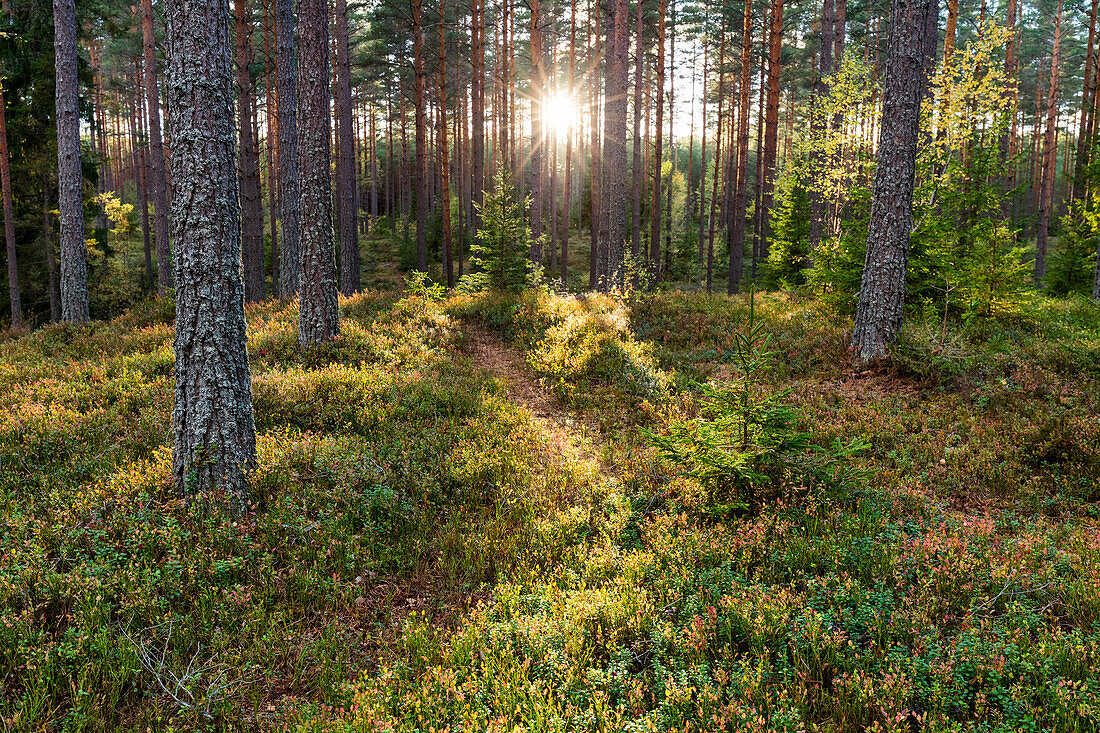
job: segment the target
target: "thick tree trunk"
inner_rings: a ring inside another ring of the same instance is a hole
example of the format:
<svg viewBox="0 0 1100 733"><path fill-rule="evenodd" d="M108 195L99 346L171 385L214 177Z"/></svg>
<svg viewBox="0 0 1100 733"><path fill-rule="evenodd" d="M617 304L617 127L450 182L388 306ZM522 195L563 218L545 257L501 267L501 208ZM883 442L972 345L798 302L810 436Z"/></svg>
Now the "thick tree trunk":
<svg viewBox="0 0 1100 733"><path fill-rule="evenodd" d="M628 237L627 220L626 145L628 74L627 55L628 35L628 8L626 0L612 0L608 31L608 48L606 65L605 133L603 155L603 180L607 210L607 230L606 243L600 247L605 259L601 269L601 290L620 289L624 286L624 248Z"/></svg>
<svg viewBox="0 0 1100 733"><path fill-rule="evenodd" d="M252 124L254 113L250 75L249 71L252 59L252 19L248 0L234 0L236 40L236 67L239 117L238 128L240 172L240 189L242 224L242 246L244 275L245 299L249 302L258 302L264 300L265 284L263 225L259 184L259 168L252 130Z"/></svg>
<svg viewBox="0 0 1100 733"><path fill-rule="evenodd" d="M338 152L336 163L337 198L340 202L338 209L338 233L340 264L340 288L342 293L349 296L359 291L361 286L361 267L356 219L358 210L352 113L349 47L349 33L346 0L336 0L336 16L337 76L335 108L338 121Z"/></svg>
<svg viewBox="0 0 1100 733"><path fill-rule="evenodd" d="M561 245L560 266L560 274L563 287L568 287L568 256L572 203L571 181L572 174L573 139L575 132L574 128L571 123L567 131L563 186L563 203L565 214L565 230ZM568 92L570 99L574 99L575 87L576 45L576 24L577 0L571 0L570 9L570 38ZM578 215L578 236L580 233L580 224Z"/></svg>
<svg viewBox="0 0 1100 733"><path fill-rule="evenodd" d="M862 361L885 357L888 345L896 339L902 323L909 244L911 229L916 154L920 136L920 108L935 51L937 12L935 0L891 0L891 26L888 41L888 57L876 173L864 270L851 345L856 359Z"/></svg>
<svg viewBox="0 0 1100 733"><path fill-rule="evenodd" d="M2 187L4 226L11 312L11 327L16 330L21 330L24 326L20 292L13 213L13 201L9 165L9 152L7 140L5 100L1 83L0 86L0 189Z"/></svg>
<svg viewBox="0 0 1100 733"><path fill-rule="evenodd" d="M298 160L297 92L298 61L295 34L295 16L293 10L293 0L275 0L278 90L279 180L279 215L282 237L280 253L278 293L280 297L289 297L299 293L301 276L300 247L301 230L300 219L300 198Z"/></svg>
<svg viewBox="0 0 1100 733"><path fill-rule="evenodd" d="M331 170L331 128L328 12L326 0L299 0L297 37L299 54L297 93L301 122L298 132L300 203L300 294L299 343L309 345L330 341L339 333L339 320L336 264L332 225Z"/></svg>
<svg viewBox="0 0 1100 733"><path fill-rule="evenodd" d="M76 10L74 0L54 0L56 97L61 263L60 262L61 320L72 323L82 323L89 320L87 271L83 208L83 182L81 168L80 122L78 103Z"/></svg>
<svg viewBox="0 0 1100 733"><path fill-rule="evenodd" d="M1046 275L1047 263L1047 243L1056 181L1057 149L1055 138L1058 107L1060 63L1060 50L1062 37L1063 3L1059 0L1054 32L1054 39L1051 66L1050 86L1047 101L1047 115L1039 175L1039 195L1036 238L1036 254L1034 262L1033 276L1035 284L1041 286Z"/></svg>
<svg viewBox="0 0 1100 733"><path fill-rule="evenodd" d="M198 493L215 501L226 498L233 513L245 512L248 500L247 475L256 465L256 441L243 302L240 218L235 164L233 64L230 57L229 0L166 0L168 121L175 154L173 237L176 247L176 297L174 435L173 474L177 491L182 495Z"/></svg>
<svg viewBox="0 0 1100 733"><path fill-rule="evenodd" d="M156 246L158 294L164 296L172 285L172 264L169 234L167 178L164 150L162 139L160 105L156 73L155 39L153 28L153 17L151 0L141 0L145 92L151 162L155 241Z"/></svg>

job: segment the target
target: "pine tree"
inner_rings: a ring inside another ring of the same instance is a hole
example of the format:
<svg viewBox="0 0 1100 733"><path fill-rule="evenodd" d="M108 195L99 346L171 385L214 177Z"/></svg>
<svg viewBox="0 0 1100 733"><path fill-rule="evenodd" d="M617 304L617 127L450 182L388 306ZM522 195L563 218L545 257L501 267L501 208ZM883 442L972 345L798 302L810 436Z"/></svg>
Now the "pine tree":
<svg viewBox="0 0 1100 733"><path fill-rule="evenodd" d="M173 140L174 182L173 240L176 244L176 298L174 434L173 475L177 492L227 498L231 511L243 512L248 500L247 475L256 465L256 440L247 347L241 260L240 214L234 144L234 97L228 0L166 0L168 64L167 77L168 121Z"/></svg>

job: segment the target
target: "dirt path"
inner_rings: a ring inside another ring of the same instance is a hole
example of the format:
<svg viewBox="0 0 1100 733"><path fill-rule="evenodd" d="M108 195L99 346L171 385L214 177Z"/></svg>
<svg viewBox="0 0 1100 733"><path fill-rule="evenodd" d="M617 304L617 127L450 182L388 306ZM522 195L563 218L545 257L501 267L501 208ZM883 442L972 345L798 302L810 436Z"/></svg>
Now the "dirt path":
<svg viewBox="0 0 1100 733"><path fill-rule="evenodd" d="M543 387L527 365L522 352L501 342L497 337L477 324L465 320L461 327L466 336L465 349L480 367L489 371L504 383L506 394L511 401L527 410L545 438L551 451L579 462L590 464L605 478L609 476L608 467L599 455L599 431L577 415L561 405L556 398Z"/></svg>

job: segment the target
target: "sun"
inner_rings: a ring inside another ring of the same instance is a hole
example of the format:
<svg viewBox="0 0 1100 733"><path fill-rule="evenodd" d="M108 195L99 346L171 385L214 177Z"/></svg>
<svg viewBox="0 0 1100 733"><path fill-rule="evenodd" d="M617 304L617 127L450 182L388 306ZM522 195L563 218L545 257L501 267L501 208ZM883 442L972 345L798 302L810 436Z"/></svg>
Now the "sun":
<svg viewBox="0 0 1100 733"><path fill-rule="evenodd" d="M543 112L546 125L560 133L566 133L577 123L579 116L579 111L573 99L564 93L559 92L547 98L543 108Z"/></svg>

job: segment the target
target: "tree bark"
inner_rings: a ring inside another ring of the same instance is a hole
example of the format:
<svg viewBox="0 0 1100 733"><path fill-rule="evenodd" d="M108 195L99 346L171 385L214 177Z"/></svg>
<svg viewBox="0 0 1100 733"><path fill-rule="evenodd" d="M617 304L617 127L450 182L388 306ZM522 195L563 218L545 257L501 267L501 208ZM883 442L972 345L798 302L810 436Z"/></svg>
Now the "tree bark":
<svg viewBox="0 0 1100 733"><path fill-rule="evenodd" d="M472 0L471 38L472 44L472 83L471 87L472 117L471 165L473 208L472 226L475 232L479 229L481 220L480 209L484 199L485 177L485 133L484 116L485 61L484 38L485 27L484 8L484 0Z"/></svg>
<svg viewBox="0 0 1100 733"><path fill-rule="evenodd" d="M641 255L641 218L642 186L644 164L642 148L642 114L644 105L643 88L643 62L644 58L643 31L643 1L636 0L635 23L635 64L634 83L632 171L633 175L631 195L631 236L632 256L636 259Z"/></svg>
<svg viewBox="0 0 1100 733"><path fill-rule="evenodd" d="M1051 66L1050 84L1047 102L1047 116L1039 176L1039 190L1038 219L1036 235L1036 254L1034 262L1033 276L1035 284L1041 286L1046 275L1047 244L1056 179L1057 150L1055 138L1058 107L1060 62L1060 51L1062 36L1063 2L1059 0L1054 32L1054 39Z"/></svg>
<svg viewBox="0 0 1100 733"><path fill-rule="evenodd" d="M290 297L300 291L301 265L300 240L301 236L299 175L298 166L297 85L298 67L295 20L292 0L275 0L278 88L279 184L279 215L282 237L279 268L279 297Z"/></svg>
<svg viewBox="0 0 1100 733"><path fill-rule="evenodd" d="M83 182L81 168L80 122L78 104L76 9L74 0L54 0L56 99L56 123L57 129L61 264L60 268L61 320L72 323L83 323L89 320L88 290L83 208Z"/></svg>
<svg viewBox="0 0 1100 733"><path fill-rule="evenodd" d="M606 82L605 117L605 131L603 157L603 180L607 205L607 243L600 248L605 257L601 272L603 278L601 290L621 289L624 285L624 249L628 236L627 223L626 130L628 76L627 55L628 33L628 9L626 0L611 0L608 32L608 49L605 67Z"/></svg>
<svg viewBox="0 0 1100 733"><path fill-rule="evenodd" d="M835 27L834 0L824 0L822 7L821 33L818 71L814 85L814 109L811 123L812 137L815 141L813 155L814 165L819 173L823 172L827 164L824 152L819 148L827 123L820 111L821 100L828 94L829 89L826 78L833 70L834 33ZM810 192L810 202L811 216L809 238L809 255L806 262L807 267L812 261L812 257L823 237L826 208L823 194L815 184Z"/></svg>
<svg viewBox="0 0 1100 733"><path fill-rule="evenodd" d="M245 298L249 302L258 302L264 300L265 282L263 234L263 225L259 184L259 168L252 130L252 122L254 114L250 74L249 70L252 60L252 28L251 11L247 0L234 0L236 40L236 66L239 116L238 126L240 173L240 189L242 224L242 240Z"/></svg>
<svg viewBox="0 0 1100 733"><path fill-rule="evenodd" d="M759 259L765 262L768 258L772 233L770 212L773 205L774 183L777 158L781 59L783 31L784 0L772 0L769 21L767 83L767 95L764 126L763 170L761 203L761 244L759 250Z"/></svg>
<svg viewBox="0 0 1100 733"><path fill-rule="evenodd" d="M440 20L438 29L439 43L439 121L441 181L441 193L444 272L448 288L453 288L455 284L452 245L450 178L448 136L446 110L447 101L446 76L445 0L440 0L439 10Z"/></svg>
<svg viewBox="0 0 1100 733"><path fill-rule="evenodd" d="M256 441L243 302L240 219L234 145L234 92L228 0L166 0L168 121L175 153L173 239L176 244L176 297L174 434L173 473L176 490L182 495L199 493L208 500L227 499L234 514L245 511L248 500L247 476L256 464Z"/></svg>
<svg viewBox="0 0 1100 733"><path fill-rule="evenodd" d="M356 217L359 209L355 170L355 151L352 121L351 76L349 49L349 34L346 0L336 0L336 16L337 78L335 107L338 120L338 152L336 163L337 198L342 203L338 208L338 235L340 259L340 290L348 297L361 289L361 268Z"/></svg>
<svg viewBox="0 0 1100 733"><path fill-rule="evenodd" d="M160 106L156 72L155 38L153 27L153 16L151 0L141 0L145 93L148 124L152 179L152 194L157 265L158 294L163 297L172 286L172 263L169 236L167 181L164 150L162 138Z"/></svg>
<svg viewBox="0 0 1100 733"><path fill-rule="evenodd" d="M7 141L5 100L1 83L0 85L0 189L2 187L5 242L6 246L9 293L11 312L11 327L15 330L21 330L24 326L20 292L13 213L13 200L11 186L9 164L9 151Z"/></svg>
<svg viewBox="0 0 1100 733"><path fill-rule="evenodd" d="M661 236L663 165L663 121L665 74L665 49L667 0L659 0L657 32L657 60L655 98L655 122L653 180L650 218L650 247L649 264L651 276L656 280L660 272L660 244Z"/></svg>
<svg viewBox="0 0 1100 733"><path fill-rule="evenodd" d="M416 226L418 270L427 273L427 247L426 242L428 206L428 177L429 173L427 151L426 110L426 77L424 65L424 38L422 22L423 0L412 0L414 85L416 175L416 203L417 213Z"/></svg>
<svg viewBox="0 0 1100 733"><path fill-rule="evenodd" d="M297 37L300 63L298 71L297 94L301 123L298 136L300 203L300 295L299 342L303 345L312 345L333 340L339 331L337 276L332 224L331 169L331 133L329 43L327 0L299 0Z"/></svg>
<svg viewBox="0 0 1100 733"><path fill-rule="evenodd" d="M541 265L542 259L543 199L543 142L545 135L542 112L544 87L543 23L540 0L529 0L530 14L531 92L530 173L531 202L530 207L530 224L532 237L530 251L530 259L537 266Z"/></svg>
<svg viewBox="0 0 1100 733"><path fill-rule="evenodd" d="M891 0L891 25L888 40L888 57L875 179L865 262L851 346L857 360L864 362L886 356L887 346L895 340L902 324L912 212L916 155L920 137L920 108L936 47L937 11L935 0Z"/></svg>
<svg viewBox="0 0 1100 733"><path fill-rule="evenodd" d="M727 294L732 295L739 291L743 270L744 238L747 207L746 202L747 189L751 74L750 73L752 37L752 9L751 0L746 0L744 5L742 39L741 67L739 90L736 169L737 179L732 211L733 221L729 231L729 262Z"/></svg>

